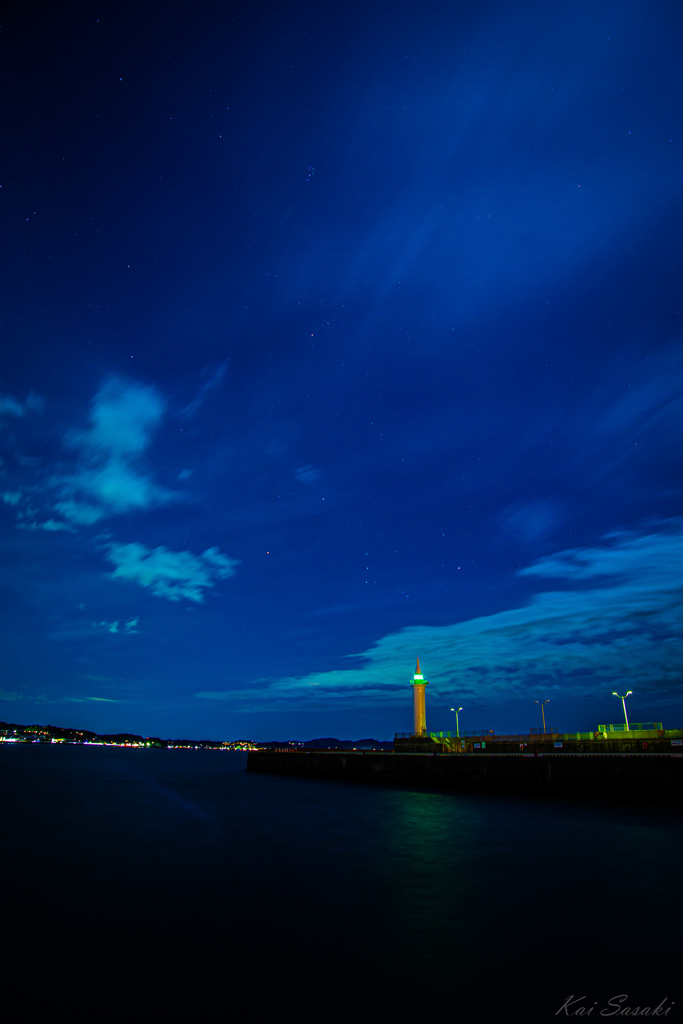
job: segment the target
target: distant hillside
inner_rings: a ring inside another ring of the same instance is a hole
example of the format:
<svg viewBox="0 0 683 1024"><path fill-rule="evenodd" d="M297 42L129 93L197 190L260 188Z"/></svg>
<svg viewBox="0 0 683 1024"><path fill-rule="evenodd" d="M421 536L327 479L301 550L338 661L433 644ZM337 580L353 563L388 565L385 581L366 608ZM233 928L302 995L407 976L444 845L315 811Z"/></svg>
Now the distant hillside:
<svg viewBox="0 0 683 1024"><path fill-rule="evenodd" d="M288 748L310 750L366 750L393 751L393 741L379 741L373 738L352 740L327 737L312 739L308 741L277 740L257 744L250 740L234 740L230 741L185 739L162 739L158 737L143 737L136 734L123 733L115 734L97 734L90 731L46 725L21 725L13 723L0 722L0 742L15 742L89 744L144 747L222 749L252 749L258 747L273 749Z"/></svg>
<svg viewBox="0 0 683 1024"><path fill-rule="evenodd" d="M59 743L138 747L210 749L254 749L257 745L250 740L230 740L232 741L162 739L158 737L143 737L139 735L126 733L112 734L99 734L86 730L80 730L49 725L21 725L14 723L0 722L0 742L47 743Z"/></svg>

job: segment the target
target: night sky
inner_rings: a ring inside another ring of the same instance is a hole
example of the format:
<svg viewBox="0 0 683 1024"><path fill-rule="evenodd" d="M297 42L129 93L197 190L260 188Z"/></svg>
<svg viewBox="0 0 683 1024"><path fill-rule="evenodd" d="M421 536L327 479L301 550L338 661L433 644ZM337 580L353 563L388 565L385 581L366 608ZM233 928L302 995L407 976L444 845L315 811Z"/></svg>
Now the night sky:
<svg viewBox="0 0 683 1024"><path fill-rule="evenodd" d="M390 736L412 727L410 680L418 654L427 680L427 727L454 730L454 704L463 729L525 730L542 724L534 700L549 699L548 722L564 731L623 721L618 693L631 689L630 719L682 725L683 436L683 159L683 12L678 2L511 2L162 4L26 2L12 6L2 25L0 469L0 609L3 631L0 719L165 736L283 738Z"/></svg>

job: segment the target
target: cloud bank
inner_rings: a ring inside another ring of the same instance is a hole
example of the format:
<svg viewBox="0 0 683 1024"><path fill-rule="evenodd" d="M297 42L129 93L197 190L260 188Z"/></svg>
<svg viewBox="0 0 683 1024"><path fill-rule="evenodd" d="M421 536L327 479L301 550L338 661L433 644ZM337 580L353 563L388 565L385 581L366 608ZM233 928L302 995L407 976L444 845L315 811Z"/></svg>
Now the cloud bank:
<svg viewBox="0 0 683 1024"><path fill-rule="evenodd" d="M537 695L596 696L622 685L654 699L680 697L683 680L683 519L676 519L643 534L612 533L595 547L567 550L542 559L519 572L523 577L557 581L557 587L536 593L526 606L446 626L415 625L381 638L369 650L349 658L357 664L346 669L277 680L261 690L249 692L204 691L196 695L205 698L274 701L349 706L353 703L382 704L394 702L396 689L404 690L418 654L433 698L479 701Z"/></svg>

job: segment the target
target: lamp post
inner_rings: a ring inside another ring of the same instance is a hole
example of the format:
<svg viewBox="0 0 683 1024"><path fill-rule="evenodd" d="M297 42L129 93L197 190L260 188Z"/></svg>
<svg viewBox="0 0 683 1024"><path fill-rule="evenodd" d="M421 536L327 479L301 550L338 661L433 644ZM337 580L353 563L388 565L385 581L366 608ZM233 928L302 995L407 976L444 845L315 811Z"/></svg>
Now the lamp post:
<svg viewBox="0 0 683 1024"><path fill-rule="evenodd" d="M634 692L629 690L626 694L622 696L615 692L614 690L612 694L617 696L622 700L622 704L624 713L626 727L626 731L630 731L630 729L626 709L625 702L625 698L630 695Z"/></svg>
<svg viewBox="0 0 683 1024"><path fill-rule="evenodd" d="M457 709L453 708L449 709L456 714L456 736L459 740L459 711L464 709L461 707Z"/></svg>
<svg viewBox="0 0 683 1024"><path fill-rule="evenodd" d="M548 699L542 702L540 701L534 701L535 703L540 704L542 712L543 728L543 732L545 736L546 733L546 727L544 711L544 706L550 701Z"/></svg>

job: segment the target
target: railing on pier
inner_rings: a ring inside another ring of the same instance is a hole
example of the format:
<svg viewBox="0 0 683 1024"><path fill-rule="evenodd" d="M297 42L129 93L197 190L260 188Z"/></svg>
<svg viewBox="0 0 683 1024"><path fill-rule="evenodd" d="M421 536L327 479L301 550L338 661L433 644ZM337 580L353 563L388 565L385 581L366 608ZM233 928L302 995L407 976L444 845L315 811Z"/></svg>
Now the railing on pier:
<svg viewBox="0 0 683 1024"><path fill-rule="evenodd" d="M473 730L465 731L461 730L459 736L460 739L476 737L492 738L496 735L493 730L481 729L483 730ZM455 734L448 732L428 732L421 738L444 739L454 739L458 738ZM405 739L414 737L416 735L410 732L398 732L394 734L396 739Z"/></svg>
<svg viewBox="0 0 683 1024"><path fill-rule="evenodd" d="M662 722L648 722L646 723L631 723L628 728L625 723L601 725L598 725L598 732L616 732L639 731L662 731Z"/></svg>

